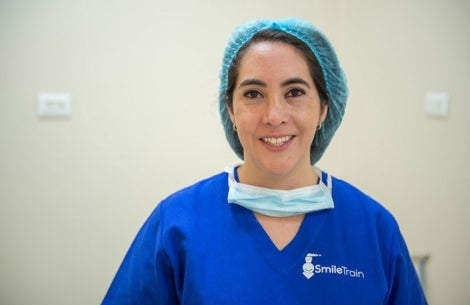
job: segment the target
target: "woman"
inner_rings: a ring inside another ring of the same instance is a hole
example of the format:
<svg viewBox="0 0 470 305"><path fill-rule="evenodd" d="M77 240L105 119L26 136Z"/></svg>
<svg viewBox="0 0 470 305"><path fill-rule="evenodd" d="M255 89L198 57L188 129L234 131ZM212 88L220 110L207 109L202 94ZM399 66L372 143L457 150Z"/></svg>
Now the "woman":
<svg viewBox="0 0 470 305"><path fill-rule="evenodd" d="M177 192L160 203L139 232L123 262L102 304L338 304L411 304L427 304L398 226L392 215L378 203L352 186L321 171L313 165L319 160L341 121L347 97L346 80L333 48L325 37L311 24L296 19L258 20L240 26L233 33L224 54L219 95L220 111L228 142L244 163Z"/></svg>

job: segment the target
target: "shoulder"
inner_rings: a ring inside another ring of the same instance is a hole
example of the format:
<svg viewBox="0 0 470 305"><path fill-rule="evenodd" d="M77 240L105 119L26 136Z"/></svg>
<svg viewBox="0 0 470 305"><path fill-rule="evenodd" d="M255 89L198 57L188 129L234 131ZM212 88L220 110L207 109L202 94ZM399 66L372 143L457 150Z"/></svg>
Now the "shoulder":
<svg viewBox="0 0 470 305"><path fill-rule="evenodd" d="M370 196L355 186L343 180L333 177L332 178L332 193L335 206L335 210L352 219L352 220L374 222L380 226L386 226L390 228L398 229L398 225L392 213L380 203Z"/></svg>
<svg viewBox="0 0 470 305"><path fill-rule="evenodd" d="M221 202L226 201L228 190L227 174L223 172L210 177L206 178L186 187L183 188L171 194L160 202L157 207L161 214L179 216L188 215L188 217L197 213L203 213L203 211L209 211L217 206L221 206Z"/></svg>
<svg viewBox="0 0 470 305"><path fill-rule="evenodd" d="M191 185L185 187L169 195L169 196L162 200L162 203L184 201L186 202L195 200L200 199L208 194L212 194L222 192L228 189L227 174L223 172L212 176L199 181Z"/></svg>
<svg viewBox="0 0 470 305"><path fill-rule="evenodd" d="M396 245L401 242L402 237L398 222L392 213L380 203L360 189L345 181L337 178L332 177L332 188L333 198L335 206L333 212L336 226L347 232L347 236L364 247L367 244L380 248L383 261L389 261L391 253L397 252Z"/></svg>

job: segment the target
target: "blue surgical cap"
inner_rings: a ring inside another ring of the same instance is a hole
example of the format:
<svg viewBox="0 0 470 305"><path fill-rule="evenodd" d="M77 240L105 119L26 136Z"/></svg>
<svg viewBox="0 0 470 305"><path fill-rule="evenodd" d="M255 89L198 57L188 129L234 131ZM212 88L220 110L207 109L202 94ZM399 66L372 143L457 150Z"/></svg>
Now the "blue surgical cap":
<svg viewBox="0 0 470 305"><path fill-rule="evenodd" d="M263 30L270 29L281 31L291 35L299 39L307 45L316 57L321 67L326 84L328 99L328 112L321 129L316 132L315 138L312 144L310 156L311 164L315 164L319 160L323 154L340 124L344 115L348 92L347 82L344 72L339 63L337 56L333 47L326 37L313 25L307 22L293 18L288 19L270 20L265 19L252 21L239 26L234 30L224 51L222 67L220 73L219 102L219 109L226 137L231 147L238 156L243 160L243 148L240 142L236 131L233 130L233 125L230 119L226 103L226 95L228 79L228 71L235 57L242 47L250 41L255 34Z"/></svg>

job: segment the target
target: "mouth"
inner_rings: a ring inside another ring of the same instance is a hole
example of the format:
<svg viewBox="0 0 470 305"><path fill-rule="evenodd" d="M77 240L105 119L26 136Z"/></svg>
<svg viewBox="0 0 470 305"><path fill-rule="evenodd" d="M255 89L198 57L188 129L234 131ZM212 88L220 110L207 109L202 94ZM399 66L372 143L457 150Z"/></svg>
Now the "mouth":
<svg viewBox="0 0 470 305"><path fill-rule="evenodd" d="M294 138L294 136L290 135L292 136L274 137L265 137L261 138L262 141L267 144L275 146L281 146L288 142Z"/></svg>

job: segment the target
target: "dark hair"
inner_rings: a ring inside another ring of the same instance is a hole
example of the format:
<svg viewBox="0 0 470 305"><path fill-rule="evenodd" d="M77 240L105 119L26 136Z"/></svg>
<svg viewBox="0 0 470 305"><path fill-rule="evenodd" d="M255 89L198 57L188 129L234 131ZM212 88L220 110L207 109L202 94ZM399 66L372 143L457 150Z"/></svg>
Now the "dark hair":
<svg viewBox="0 0 470 305"><path fill-rule="evenodd" d="M306 44L299 39L282 31L270 29L266 29L255 34L252 39L242 46L234 58L228 70L227 76L226 105L231 109L233 105L233 94L236 81L238 77L238 72L239 64L249 46L254 43L264 41L280 42L291 45L300 50L305 57L308 63L310 74L313 80L319 95L322 104L328 104L328 95L326 87L326 84L322 69L315 55Z"/></svg>

